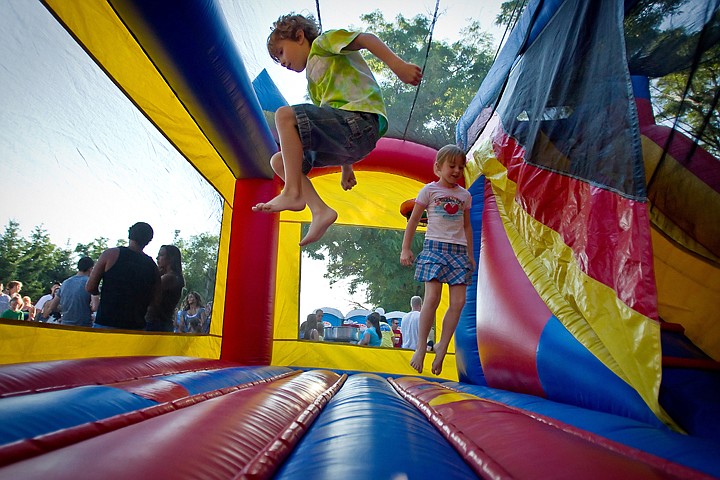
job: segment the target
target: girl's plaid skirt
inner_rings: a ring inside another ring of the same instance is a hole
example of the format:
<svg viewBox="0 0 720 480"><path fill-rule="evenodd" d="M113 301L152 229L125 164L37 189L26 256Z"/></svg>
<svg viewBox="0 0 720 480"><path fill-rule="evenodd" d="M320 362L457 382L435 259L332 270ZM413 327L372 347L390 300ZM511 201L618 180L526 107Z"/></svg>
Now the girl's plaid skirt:
<svg viewBox="0 0 720 480"><path fill-rule="evenodd" d="M416 261L415 280L426 282L434 279L450 285L471 284L473 271L467 252L467 246L425 239L423 249Z"/></svg>

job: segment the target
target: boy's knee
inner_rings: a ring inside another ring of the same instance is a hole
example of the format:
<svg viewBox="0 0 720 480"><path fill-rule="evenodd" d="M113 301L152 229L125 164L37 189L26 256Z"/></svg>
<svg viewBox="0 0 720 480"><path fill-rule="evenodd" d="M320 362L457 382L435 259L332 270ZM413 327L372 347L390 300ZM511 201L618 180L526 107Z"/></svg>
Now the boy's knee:
<svg viewBox="0 0 720 480"><path fill-rule="evenodd" d="M292 126L296 125L297 121L296 117L295 112L292 107L288 106L283 106L278 108L275 114L275 122L277 127L290 125Z"/></svg>

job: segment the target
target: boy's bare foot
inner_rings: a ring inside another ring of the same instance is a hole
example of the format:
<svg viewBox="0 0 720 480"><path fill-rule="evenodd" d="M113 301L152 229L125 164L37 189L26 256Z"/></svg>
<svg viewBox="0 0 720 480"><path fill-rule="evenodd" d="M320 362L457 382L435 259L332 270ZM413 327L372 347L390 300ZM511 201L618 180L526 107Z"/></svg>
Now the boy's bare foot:
<svg viewBox="0 0 720 480"><path fill-rule="evenodd" d="M415 350L410 362L411 367L417 371L418 373L422 373L423 370L425 354L426 354L425 349L419 348Z"/></svg>
<svg viewBox="0 0 720 480"><path fill-rule="evenodd" d="M336 211L328 207L327 209L320 212L314 212L308 232L305 237L301 240L299 244L301 247L314 242L320 239L331 225L337 220L338 215Z"/></svg>
<svg viewBox="0 0 720 480"><path fill-rule="evenodd" d="M341 178L341 187L346 191L351 189L357 184L357 180L353 169L351 165L342 165L341 168L342 173Z"/></svg>
<svg viewBox="0 0 720 480"><path fill-rule="evenodd" d="M302 197L286 194L284 191L268 202L264 203L259 203L252 207L252 210L256 212L265 212L269 213L285 211L285 210L296 211L302 211L306 205Z"/></svg>
<svg viewBox="0 0 720 480"><path fill-rule="evenodd" d="M432 373L439 376L442 371L443 364L445 356L447 352L447 345L443 345L438 342L434 347L436 354L436 356L432 364Z"/></svg>

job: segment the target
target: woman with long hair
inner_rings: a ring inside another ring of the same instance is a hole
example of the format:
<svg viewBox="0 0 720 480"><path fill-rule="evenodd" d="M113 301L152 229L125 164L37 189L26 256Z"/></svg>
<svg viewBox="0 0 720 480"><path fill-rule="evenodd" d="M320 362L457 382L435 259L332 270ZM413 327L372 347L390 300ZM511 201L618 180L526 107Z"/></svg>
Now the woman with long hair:
<svg viewBox="0 0 720 480"><path fill-rule="evenodd" d="M307 316L306 322L304 322L305 325L303 338L306 340L310 340L319 341L319 332L317 326L317 322L315 312Z"/></svg>
<svg viewBox="0 0 720 480"><path fill-rule="evenodd" d="M176 308L180 300L185 281L182 272L182 261L180 249L173 245L162 245L159 250L157 258L157 263L161 278L161 286L156 297L149 306L146 315L146 331L173 332L175 327L173 319Z"/></svg>
<svg viewBox="0 0 720 480"><path fill-rule="evenodd" d="M381 346L382 340L382 333L380 325L381 316L376 311L367 316L366 323L367 327L363 335L363 337L358 343L358 345Z"/></svg>
<svg viewBox="0 0 720 480"><path fill-rule="evenodd" d="M180 323L178 331L182 333L202 333L202 326L206 320L206 314L202 298L199 293L192 291L187 295L182 307L180 318Z"/></svg>

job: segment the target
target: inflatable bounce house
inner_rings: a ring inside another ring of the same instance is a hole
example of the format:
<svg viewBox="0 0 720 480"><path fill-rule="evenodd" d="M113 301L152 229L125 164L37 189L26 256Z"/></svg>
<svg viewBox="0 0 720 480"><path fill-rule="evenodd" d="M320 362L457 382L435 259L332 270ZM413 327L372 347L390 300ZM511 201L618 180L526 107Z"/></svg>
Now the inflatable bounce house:
<svg viewBox="0 0 720 480"><path fill-rule="evenodd" d="M102 0L92 1L42 0L46 7L137 107L225 199L213 321L209 336L97 331L3 321L0 325L0 478L173 478L413 479L418 478L718 478L720 470L720 162L675 128L655 123L649 101L650 81L669 72L696 68L704 51L718 51L720 4L717 0L530 0L457 128L457 142L469 153L465 184L471 192L478 268L451 352L441 377L419 376L407 365L412 352L298 340L300 250L297 245L309 212L255 215L250 206L280 191L267 163L277 146L266 118L283 101L267 78L250 82L220 8L211 0ZM339 196L338 170L318 171L313 181L327 201L339 209L339 224L405 229L398 207L431 178L435 146L385 137L370 156L357 165L358 187Z"/></svg>

